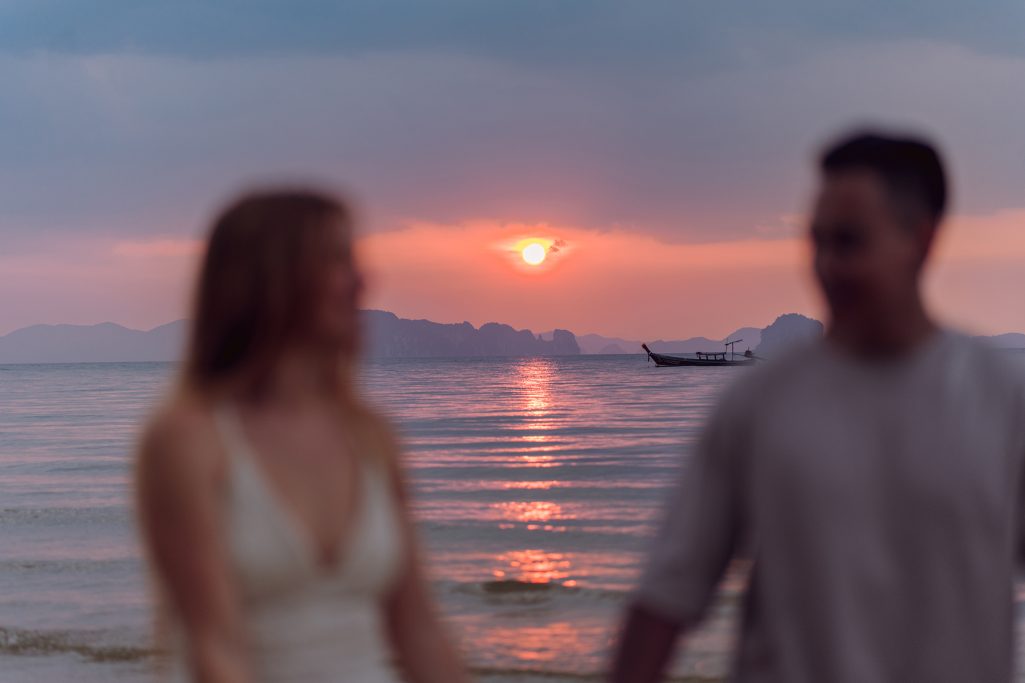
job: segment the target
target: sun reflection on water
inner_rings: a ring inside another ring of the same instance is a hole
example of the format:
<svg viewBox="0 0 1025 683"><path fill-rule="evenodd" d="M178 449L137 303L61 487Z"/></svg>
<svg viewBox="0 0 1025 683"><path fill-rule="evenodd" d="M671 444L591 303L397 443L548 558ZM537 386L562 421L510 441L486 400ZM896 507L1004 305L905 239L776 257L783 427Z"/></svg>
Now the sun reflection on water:
<svg viewBox="0 0 1025 683"><path fill-rule="evenodd" d="M563 505L549 501L527 501L525 502L514 502L496 503L493 507L500 511L505 519L510 519L522 522L546 522L555 519L572 519L573 516L564 514Z"/></svg>
<svg viewBox="0 0 1025 683"><path fill-rule="evenodd" d="M570 579L572 563L570 554L546 551L539 549L526 549L501 553L496 560L500 568L495 568L492 573L496 579L517 581L536 584L557 582L564 586L572 587L576 585L576 580Z"/></svg>
<svg viewBox="0 0 1025 683"><path fill-rule="evenodd" d="M517 368L517 384L524 399L524 410L529 414L536 416L544 416L550 408L551 399L550 388L551 380L554 374L554 366L551 361L541 358L531 358L523 361Z"/></svg>
<svg viewBox="0 0 1025 683"><path fill-rule="evenodd" d="M551 383L556 371L553 363L546 359L537 358L524 361L516 367L515 381L516 391L521 403L519 413L525 420L516 430L524 433L515 438L529 448L519 458L523 464L534 467L550 467L556 464L554 458L546 453L556 450L551 444L554 436L550 433L558 427L552 417L552 404Z"/></svg>
<svg viewBox="0 0 1025 683"><path fill-rule="evenodd" d="M477 637L478 641L483 643L493 652L496 659L514 662L522 666L528 667L532 664L557 661L565 663L590 652L600 640L576 623L565 621L554 621L537 625L519 624L514 626L498 625L483 629Z"/></svg>
<svg viewBox="0 0 1025 683"><path fill-rule="evenodd" d="M545 481L511 481L502 483L501 488L508 490L514 489L535 490L546 490L558 487L563 483L557 480L547 480Z"/></svg>
<svg viewBox="0 0 1025 683"><path fill-rule="evenodd" d="M498 527L505 529L514 527L516 523L526 524L526 530L536 530L540 529L551 532L560 532L565 531L566 527L556 523L577 518L575 514L567 512L563 506L557 503L549 501L513 501L492 504L491 509L496 512L502 521Z"/></svg>

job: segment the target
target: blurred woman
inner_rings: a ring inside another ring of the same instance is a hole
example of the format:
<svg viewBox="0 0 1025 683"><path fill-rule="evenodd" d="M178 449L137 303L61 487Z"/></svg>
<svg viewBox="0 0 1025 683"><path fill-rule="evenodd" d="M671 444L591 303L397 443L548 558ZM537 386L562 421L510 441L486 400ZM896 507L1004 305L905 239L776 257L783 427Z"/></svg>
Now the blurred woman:
<svg viewBox="0 0 1025 683"><path fill-rule="evenodd" d="M199 277L187 354L178 388L147 428L138 457L137 483L140 523L166 610L177 678L205 683L314 682L390 683L400 680L453 683L466 678L437 618L423 578L400 477L396 444L386 423L357 398L351 377L359 339L358 305L362 282L353 257L351 213L341 201L309 191L275 191L248 195L227 208L213 225Z"/></svg>

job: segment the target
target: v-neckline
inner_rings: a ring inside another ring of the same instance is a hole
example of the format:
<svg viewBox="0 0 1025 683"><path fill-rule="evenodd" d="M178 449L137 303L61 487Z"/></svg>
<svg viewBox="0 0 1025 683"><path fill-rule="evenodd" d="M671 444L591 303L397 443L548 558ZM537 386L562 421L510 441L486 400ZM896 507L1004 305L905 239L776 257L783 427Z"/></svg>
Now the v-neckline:
<svg viewBox="0 0 1025 683"><path fill-rule="evenodd" d="M282 521L297 538L301 545L303 558L318 574L335 574L345 569L352 557L351 548L364 521L368 479L367 464L354 462L353 489L350 496L349 520L342 531L329 547L323 547L312 529L307 525L268 474L265 467L259 460L258 452L247 435L244 425L238 411L228 406L226 410L241 457L252 471L260 487L273 507L277 510ZM351 457L357 457L354 450Z"/></svg>

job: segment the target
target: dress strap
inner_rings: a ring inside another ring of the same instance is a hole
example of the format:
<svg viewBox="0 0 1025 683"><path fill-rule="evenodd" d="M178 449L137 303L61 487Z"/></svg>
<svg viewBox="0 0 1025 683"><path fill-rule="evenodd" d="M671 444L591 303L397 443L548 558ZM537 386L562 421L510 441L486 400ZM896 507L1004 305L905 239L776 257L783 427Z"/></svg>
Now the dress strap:
<svg viewBox="0 0 1025 683"><path fill-rule="evenodd" d="M214 406L213 413L216 431L231 461L235 461L246 452L246 442L237 413L231 405L226 403L221 403Z"/></svg>

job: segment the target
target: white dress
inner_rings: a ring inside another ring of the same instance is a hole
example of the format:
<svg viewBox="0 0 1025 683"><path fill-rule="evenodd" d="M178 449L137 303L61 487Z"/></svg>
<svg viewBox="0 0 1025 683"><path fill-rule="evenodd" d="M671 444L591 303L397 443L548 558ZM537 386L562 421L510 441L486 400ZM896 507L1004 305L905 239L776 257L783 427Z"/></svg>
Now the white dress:
<svg viewBox="0 0 1025 683"><path fill-rule="evenodd" d="M398 683L385 637L380 606L383 596L396 579L402 552L395 500L384 467L366 458L360 465L363 486L358 490L359 506L346 546L339 551L338 566L327 568L317 565L315 544L293 514L285 509L257 464L235 413L226 407L216 413L217 426L229 456L229 483L224 515L232 569L239 590L250 668L255 683ZM183 673L184 656L179 658L178 679L187 680Z"/></svg>

